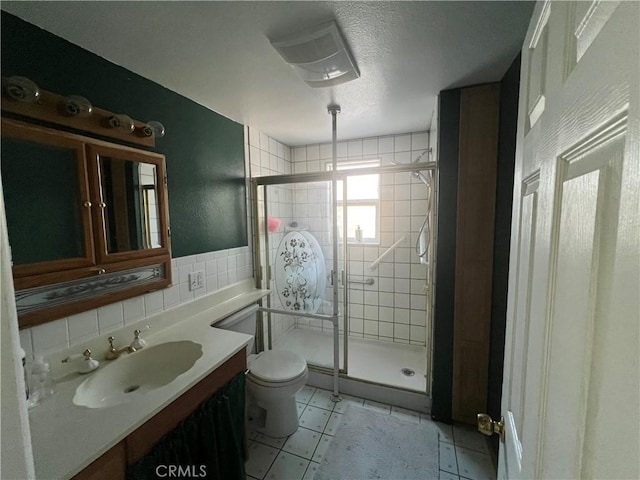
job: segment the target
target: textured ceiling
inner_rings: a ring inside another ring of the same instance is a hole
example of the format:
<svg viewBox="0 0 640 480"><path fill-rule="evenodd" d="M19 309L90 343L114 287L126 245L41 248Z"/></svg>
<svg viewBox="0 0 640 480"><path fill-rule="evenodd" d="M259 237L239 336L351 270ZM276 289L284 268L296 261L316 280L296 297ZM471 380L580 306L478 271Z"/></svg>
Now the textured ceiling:
<svg viewBox="0 0 640 480"><path fill-rule="evenodd" d="M111 2L107 1L71 2L5 2L2 9L183 95L236 121L253 126L289 145L330 141L331 123L326 107L334 102L343 109L338 118L338 137L344 139L429 129L437 93L443 89L499 80L520 50L533 7L532 3L519 1L437 2L318 2L254 2L248 1L226 2ZM362 77L344 85L322 89L311 89L301 80L270 45L269 38L280 37L333 19L337 21L350 47Z"/></svg>

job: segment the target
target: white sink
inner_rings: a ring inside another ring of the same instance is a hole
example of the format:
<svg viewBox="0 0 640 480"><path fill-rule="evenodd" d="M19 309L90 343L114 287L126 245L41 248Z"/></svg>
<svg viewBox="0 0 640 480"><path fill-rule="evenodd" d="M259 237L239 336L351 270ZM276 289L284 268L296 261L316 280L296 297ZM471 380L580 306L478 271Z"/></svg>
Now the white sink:
<svg viewBox="0 0 640 480"><path fill-rule="evenodd" d="M103 365L77 387L73 400L75 405L91 408L101 408L129 402L152 390L165 386L190 369L203 354L201 344L186 340L158 344L130 354L123 353L120 358Z"/></svg>

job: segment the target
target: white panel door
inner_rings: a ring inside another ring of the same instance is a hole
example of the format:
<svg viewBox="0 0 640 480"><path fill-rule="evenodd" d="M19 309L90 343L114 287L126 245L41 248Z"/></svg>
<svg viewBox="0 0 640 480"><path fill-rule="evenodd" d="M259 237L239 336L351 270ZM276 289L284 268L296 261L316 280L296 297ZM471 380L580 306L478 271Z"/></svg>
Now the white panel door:
<svg viewBox="0 0 640 480"><path fill-rule="evenodd" d="M523 50L515 179L502 410L505 420L505 437L500 450L498 478L640 478L640 2L608 2L596 0L579 2L540 2L536 5Z"/></svg>

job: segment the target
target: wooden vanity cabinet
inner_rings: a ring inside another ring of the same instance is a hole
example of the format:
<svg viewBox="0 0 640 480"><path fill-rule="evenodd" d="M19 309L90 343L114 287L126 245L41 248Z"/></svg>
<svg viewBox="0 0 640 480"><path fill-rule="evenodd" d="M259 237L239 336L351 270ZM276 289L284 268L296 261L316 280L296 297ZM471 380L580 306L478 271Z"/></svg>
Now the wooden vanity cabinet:
<svg viewBox="0 0 640 480"><path fill-rule="evenodd" d="M109 450L74 477L73 480L125 480L126 476L126 441L123 440Z"/></svg>
<svg viewBox="0 0 640 480"><path fill-rule="evenodd" d="M152 451L153 447L167 434L193 413L202 403L213 395L236 376L245 372L247 366L246 361L246 349L243 348L223 364L145 423L75 476L73 480L124 480L126 475L126 467L137 462Z"/></svg>

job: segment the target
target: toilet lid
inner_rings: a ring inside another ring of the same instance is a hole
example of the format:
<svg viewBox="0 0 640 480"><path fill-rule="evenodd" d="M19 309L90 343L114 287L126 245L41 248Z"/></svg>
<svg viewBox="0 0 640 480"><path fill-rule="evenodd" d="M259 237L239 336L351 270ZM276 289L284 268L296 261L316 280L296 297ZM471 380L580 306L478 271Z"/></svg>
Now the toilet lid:
<svg viewBox="0 0 640 480"><path fill-rule="evenodd" d="M307 365L305 359L295 353L286 351L271 350L260 353L255 359L251 360L250 366L250 373L258 379L268 382L285 382L297 377L304 373Z"/></svg>

